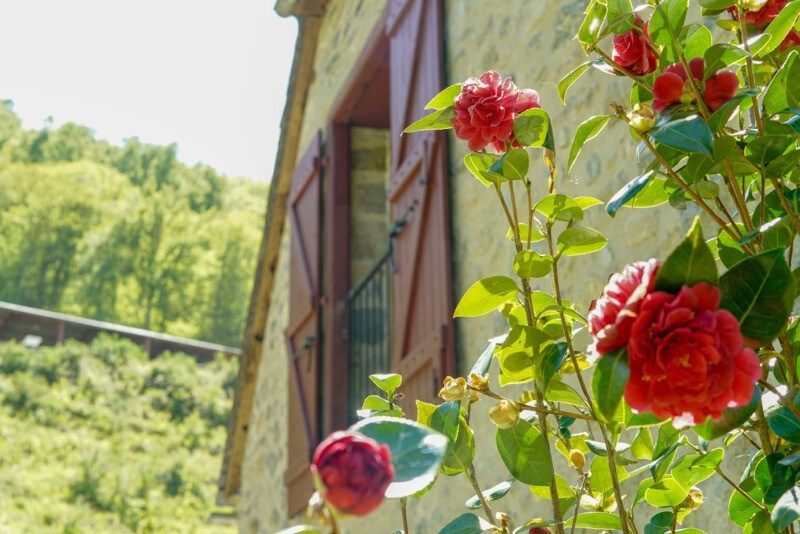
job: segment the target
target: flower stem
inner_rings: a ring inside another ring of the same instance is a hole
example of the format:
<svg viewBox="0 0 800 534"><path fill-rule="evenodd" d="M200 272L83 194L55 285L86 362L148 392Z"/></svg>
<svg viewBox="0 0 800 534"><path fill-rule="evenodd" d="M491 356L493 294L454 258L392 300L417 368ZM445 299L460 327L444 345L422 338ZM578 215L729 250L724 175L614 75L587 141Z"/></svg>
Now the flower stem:
<svg viewBox="0 0 800 534"><path fill-rule="evenodd" d="M407 514L407 498L403 497L405 498L400 499L402 518L403 526L403 530L404 534L410 534L408 523Z"/></svg>
<svg viewBox="0 0 800 534"><path fill-rule="evenodd" d="M616 71L626 76L645 89L652 93L653 88L640 77L632 74L619 65L600 48L595 48L594 51L603 58L604 61Z"/></svg>
<svg viewBox="0 0 800 534"><path fill-rule="evenodd" d="M494 525L496 520L495 515L491 507L484 497L480 486L477 480L477 476L474 468L474 464L471 464L464 473L466 477L469 481L482 505L484 514L489 522Z"/></svg>
<svg viewBox="0 0 800 534"><path fill-rule="evenodd" d="M750 88L756 88L753 63L749 48L748 37L746 25L745 12L740 2L738 8L740 23L740 38L742 46L747 53L746 58L746 70L748 78L748 83ZM752 102L752 106L753 116L760 135L764 136L764 124L760 113L757 95L751 96Z"/></svg>
<svg viewBox="0 0 800 534"><path fill-rule="evenodd" d="M554 410L512 401L522 410L531 411L548 415L561 416L590 421L597 421L594 417L575 412L572 412L560 410ZM499 400L512 400L486 389L483 390L468 386L470 390L476 391L486 396Z"/></svg>

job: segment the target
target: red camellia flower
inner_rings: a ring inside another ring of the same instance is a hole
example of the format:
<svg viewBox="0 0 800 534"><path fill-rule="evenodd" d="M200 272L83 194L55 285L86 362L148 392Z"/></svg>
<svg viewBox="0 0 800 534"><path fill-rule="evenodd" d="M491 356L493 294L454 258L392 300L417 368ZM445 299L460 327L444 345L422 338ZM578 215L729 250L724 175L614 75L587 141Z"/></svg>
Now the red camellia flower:
<svg viewBox="0 0 800 534"><path fill-rule="evenodd" d="M336 509L346 514L361 516L368 514L380 505L384 498L385 491L394 478L394 468L391 462L391 454L387 445L378 443L374 440L354 431L339 431L333 433L320 443L313 456L311 470L321 485L320 492L325 500Z"/></svg>
<svg viewBox="0 0 800 534"><path fill-rule="evenodd" d="M452 120L456 136L468 142L470 151L478 151L490 145L498 152L505 152L506 142L512 137L514 121L518 114L528 109L539 107L539 94L529 89L519 90L510 78L503 80L500 74L494 71L485 72L480 78L469 77L463 84L461 93L455 98L454 105L455 116Z"/></svg>
<svg viewBox="0 0 800 534"><path fill-rule="evenodd" d="M754 10L747 10L745 13L745 19L746 23L755 25L758 29L762 29L775 19L781 11L787 4L787 0L767 0L765 4L760 9ZM739 15L738 8L734 6L727 9L732 15L735 20L739 20Z"/></svg>
<svg viewBox="0 0 800 534"><path fill-rule="evenodd" d="M667 67L663 73L656 78L653 89L654 100L654 108L659 111L663 111L667 106L678 103L690 104L695 101L693 91L682 63L674 63ZM710 110L715 111L723 104L732 98L739 86L739 82L735 74L730 71L721 71L711 76L703 82L704 62L703 58L694 58L689 64L692 75L703 95L703 99Z"/></svg>
<svg viewBox="0 0 800 534"><path fill-rule="evenodd" d="M614 62L631 73L637 75L645 75L655 71L658 65L658 59L655 53L650 47L651 43L647 30L647 26L637 14L635 20L638 29L633 29L628 33L614 37L612 58Z"/></svg>
<svg viewBox="0 0 800 534"><path fill-rule="evenodd" d="M594 350L601 355L627 345L631 327L638 314L640 302L652 289L660 263L655 258L645 262L637 262L627 265L622 272L612 275L604 290L601 298L596 301L588 316L591 332L595 340Z"/></svg>
<svg viewBox="0 0 800 534"><path fill-rule="evenodd" d="M780 46L780 50L784 51L790 48L800 46L800 34L796 29L792 29L787 36L783 41Z"/></svg>
<svg viewBox="0 0 800 534"><path fill-rule="evenodd" d="M718 309L721 297L718 288L702 281L692 287L684 286L677 295L659 291L652 292L640 303L638 316L632 326L628 348L630 375L625 392L625 399L633 410L638 412L651 411L660 418L673 417L678 424L700 424L709 416L718 419L725 408L745 405L750 401L755 383L761 376L759 361L753 350L743 346L743 339L737 319L727 311Z"/></svg>
<svg viewBox="0 0 800 534"><path fill-rule="evenodd" d="M531 527L528 532L528 534L552 534L552 530L548 527L544 526L539 526L541 527Z"/></svg>

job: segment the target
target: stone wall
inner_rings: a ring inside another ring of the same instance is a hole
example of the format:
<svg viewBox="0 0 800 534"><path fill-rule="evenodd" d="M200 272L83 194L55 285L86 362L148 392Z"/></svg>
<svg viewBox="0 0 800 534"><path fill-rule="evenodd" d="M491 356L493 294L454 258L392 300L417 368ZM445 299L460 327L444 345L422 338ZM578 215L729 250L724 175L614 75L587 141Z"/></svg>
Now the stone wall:
<svg viewBox="0 0 800 534"><path fill-rule="evenodd" d="M567 107L562 105L555 90L558 79L584 59L578 44L574 41L586 0L537 1L525 0L444 0L446 19L446 84L492 69L513 77L519 85L539 90L542 104L552 116L562 167L577 125L590 116L605 113L610 99L626 102L629 82L591 71L570 90ZM241 532L272 532L289 524L285 517L283 477L286 466L286 357L282 335L286 321L286 294L279 289L288 287L288 246L285 234L267 329L243 472L241 504L238 509ZM612 243L600 254L564 260L562 271L564 295L585 311L591 296L599 294L609 275L629 261L664 254L681 239L694 213L679 213L667 208L632 211L624 208L613 220L598 206L587 211L585 223L603 231ZM462 158L467 146L451 137L450 151L454 296L455 302L476 279L495 274L509 274L513 248L507 240L499 238L507 226L492 194L462 168ZM332 0L321 33L300 145L300 154L316 130L325 127L333 100L344 83L383 7L385 0ZM602 139L588 143L570 175L561 167L559 189L572 195L589 195L606 200L636 173L635 145L624 127L612 126ZM473 493L465 479L442 477L423 500L408 503L412 533L436 533L449 520L464 512L463 502ZM494 446L494 432L486 414L490 403L478 403L472 415L476 427L478 476L486 488L509 477ZM497 315L457 321L457 350L461 372L468 370L489 339L505 329L505 322ZM733 531L725 508L730 491L721 480L701 484L708 502L685 522L714 533ZM526 486L518 483L497 507L522 521L549 513L549 502L534 498ZM346 522L347 532L391 532L401 527L398 502L388 501L371 517ZM545 193L546 173L542 165L533 167L538 197ZM736 470L730 465L742 451L733 447L722 466L733 474ZM624 492L635 493L636 485L627 485Z"/></svg>

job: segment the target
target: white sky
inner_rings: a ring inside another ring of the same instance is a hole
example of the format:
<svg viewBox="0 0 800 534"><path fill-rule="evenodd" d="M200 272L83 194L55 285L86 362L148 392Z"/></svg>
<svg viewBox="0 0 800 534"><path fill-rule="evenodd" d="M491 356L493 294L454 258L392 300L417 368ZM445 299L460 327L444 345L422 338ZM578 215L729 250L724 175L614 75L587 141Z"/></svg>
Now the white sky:
<svg viewBox="0 0 800 534"><path fill-rule="evenodd" d="M274 0L0 0L3 25L0 36L0 98L13 100L26 128L41 128L46 117L52 116L56 126L71 121L93 128L98 136L119 144L126 137L138 136L143 142L158 144L178 143L180 159L190 165L202 160L229 176L243 175L265 180L271 177L296 34L296 20L279 18L273 11Z"/></svg>

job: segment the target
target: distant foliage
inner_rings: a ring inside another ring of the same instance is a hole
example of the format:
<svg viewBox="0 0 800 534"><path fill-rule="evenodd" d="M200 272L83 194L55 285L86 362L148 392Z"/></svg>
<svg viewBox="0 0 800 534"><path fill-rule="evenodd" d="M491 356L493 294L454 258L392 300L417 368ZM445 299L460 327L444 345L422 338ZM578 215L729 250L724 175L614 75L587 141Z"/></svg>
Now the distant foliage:
<svg viewBox="0 0 800 534"><path fill-rule="evenodd" d="M266 185L244 178L226 178L204 164L188 167L176 159L177 146L151 146L131 137L120 147L96 139L90 129L73 123L37 130L24 130L9 101L0 101L0 300L49 309L232 345L240 345L266 201Z"/></svg>
<svg viewBox="0 0 800 534"><path fill-rule="evenodd" d="M16 532L228 532L223 527L206 524L213 505L237 368L235 360L227 361L221 358L201 366L184 354L168 354L151 361L135 343L102 334L89 345L74 342L33 351L14 343L0 344L0 493L0 531Z"/></svg>

